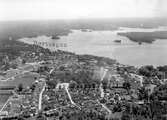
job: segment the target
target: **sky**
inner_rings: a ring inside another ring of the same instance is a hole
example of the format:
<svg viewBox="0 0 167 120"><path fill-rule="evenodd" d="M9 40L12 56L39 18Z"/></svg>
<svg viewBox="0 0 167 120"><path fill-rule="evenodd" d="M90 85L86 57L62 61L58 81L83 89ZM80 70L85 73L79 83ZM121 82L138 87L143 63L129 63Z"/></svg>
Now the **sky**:
<svg viewBox="0 0 167 120"><path fill-rule="evenodd" d="M167 0L0 0L0 21L19 20L32 20L59 19L67 19L98 18L107 18L138 17L167 17Z"/></svg>

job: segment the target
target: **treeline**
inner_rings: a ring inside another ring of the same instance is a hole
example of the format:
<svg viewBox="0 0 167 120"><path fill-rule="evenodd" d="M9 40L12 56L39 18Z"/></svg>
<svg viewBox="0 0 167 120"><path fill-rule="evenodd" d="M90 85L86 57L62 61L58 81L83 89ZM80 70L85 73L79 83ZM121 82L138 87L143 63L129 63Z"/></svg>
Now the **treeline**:
<svg viewBox="0 0 167 120"><path fill-rule="evenodd" d="M79 29L77 30L83 29L102 30L114 30L119 28L120 27L143 28L155 28L161 26L167 26L166 19L161 19L157 18L151 19L142 19L144 18L138 19L131 19L133 18L127 19L128 18L124 19L93 19L87 20L89 19L79 20L60 20L40 21L16 21L0 22L0 41L4 39L9 39L9 37L12 37L14 41L15 40L19 38L28 37L34 37L42 35L51 36L52 36L55 38L57 38L57 36L66 35L68 35L71 31L73 29ZM143 26L140 25L143 24Z"/></svg>

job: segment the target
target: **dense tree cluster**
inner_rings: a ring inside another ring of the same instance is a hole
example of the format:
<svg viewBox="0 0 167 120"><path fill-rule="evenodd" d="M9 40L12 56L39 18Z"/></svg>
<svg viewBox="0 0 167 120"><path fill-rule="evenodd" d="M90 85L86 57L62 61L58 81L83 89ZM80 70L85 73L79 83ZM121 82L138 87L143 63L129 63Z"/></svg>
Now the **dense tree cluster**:
<svg viewBox="0 0 167 120"><path fill-rule="evenodd" d="M151 65L146 65L148 66L141 66L143 67L139 68L138 73L140 75L142 75L146 77L155 77L155 76L159 78L160 79L164 79L166 76L167 70L167 66L160 66L156 67L156 68Z"/></svg>

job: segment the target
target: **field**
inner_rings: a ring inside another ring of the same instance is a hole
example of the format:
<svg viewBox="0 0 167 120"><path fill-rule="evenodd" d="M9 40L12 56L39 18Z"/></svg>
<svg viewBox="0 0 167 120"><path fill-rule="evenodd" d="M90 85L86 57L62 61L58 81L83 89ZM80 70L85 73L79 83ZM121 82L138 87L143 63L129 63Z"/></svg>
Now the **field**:
<svg viewBox="0 0 167 120"><path fill-rule="evenodd" d="M38 79L39 75L38 74L32 73L27 73L19 77L17 77L13 80L4 81L0 81L0 88L2 88L2 90L0 90L0 110L1 108L12 94L7 89L13 86L17 86L21 83L22 83L24 87L30 86L35 80L34 78L37 77ZM6 86L6 90L4 90L5 88Z"/></svg>
<svg viewBox="0 0 167 120"><path fill-rule="evenodd" d="M22 83L24 87L30 86L35 80L34 78L37 77L38 79L39 75L38 74L32 73L25 73L25 74L15 78L14 80L2 81L0 81L0 87L5 86L16 86L20 84L21 83Z"/></svg>
<svg viewBox="0 0 167 120"><path fill-rule="evenodd" d="M9 94L1 94L0 92L0 110L2 107L11 95Z"/></svg>

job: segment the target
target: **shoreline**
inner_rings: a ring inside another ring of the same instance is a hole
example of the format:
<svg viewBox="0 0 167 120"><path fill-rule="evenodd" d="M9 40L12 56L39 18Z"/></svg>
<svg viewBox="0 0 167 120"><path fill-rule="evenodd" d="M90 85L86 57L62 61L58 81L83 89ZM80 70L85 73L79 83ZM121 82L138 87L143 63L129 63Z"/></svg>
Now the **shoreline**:
<svg viewBox="0 0 167 120"><path fill-rule="evenodd" d="M27 38L19 39L19 41L30 44L33 44L33 40L36 39L37 42L39 38L39 40L40 46L47 49L47 48L51 50L51 51L60 50L71 52L82 55L86 54L104 57L109 57L109 58L118 60L121 63L128 65L132 65L138 67L149 64L151 64L155 66L164 65L166 65L164 61L162 61L162 64L159 64L154 61L148 61L149 60L148 57L144 58L148 60L142 64L140 63L142 62L134 61L133 56L132 58L130 57L131 61L133 60L133 62L131 63L127 61L127 57L119 53L123 50L125 51L128 50L134 50L134 48L135 47L137 47L138 50L137 51L135 50L140 55L141 55L140 52L144 52L152 54L152 51L154 51L154 45L156 49L162 45L160 44L163 44L163 48L162 49L166 47L164 46L166 42L158 39L156 40L155 44L152 44L143 42L143 44L142 45L138 45L137 42L130 40L126 37L119 37L119 39L123 39L121 44L115 44L112 40L112 38L114 41L116 34L115 36L116 32L113 32L114 36L114 38L113 38L112 37L110 41L110 31L109 33L107 30L107 34L106 33L106 32L102 32L102 37L101 34L100 36L98 31L92 31L92 33L89 32L85 33L87 32L82 33L82 31L78 30L79 31L75 33L75 29L72 34L68 36L63 37L58 40L55 41L51 39L51 37L44 36L39 36L36 38ZM63 43L66 42L68 47L61 47L56 47L55 43ZM89 41L86 36L92 37L97 34L99 36L94 36L98 38L96 39L92 39L92 41L88 42ZM77 35L83 35L83 37L84 39L77 38ZM105 40L106 41L101 40L101 36L103 39L103 33L105 38L105 35L107 35ZM51 46L45 44L48 42L50 44L51 42ZM147 48L152 50L149 51L146 51ZM128 56L132 56L134 54L135 56L134 52L131 53L133 54ZM52 46L53 44L54 42L54 46ZM129 47L128 48L128 49L125 48ZM154 55L153 58L155 58ZM112 34L111 37L113 36ZM76 37L77 39L74 38ZM125 43L124 41L125 38ZM87 49L84 48L86 47ZM83 45L82 43L83 41Z"/></svg>

